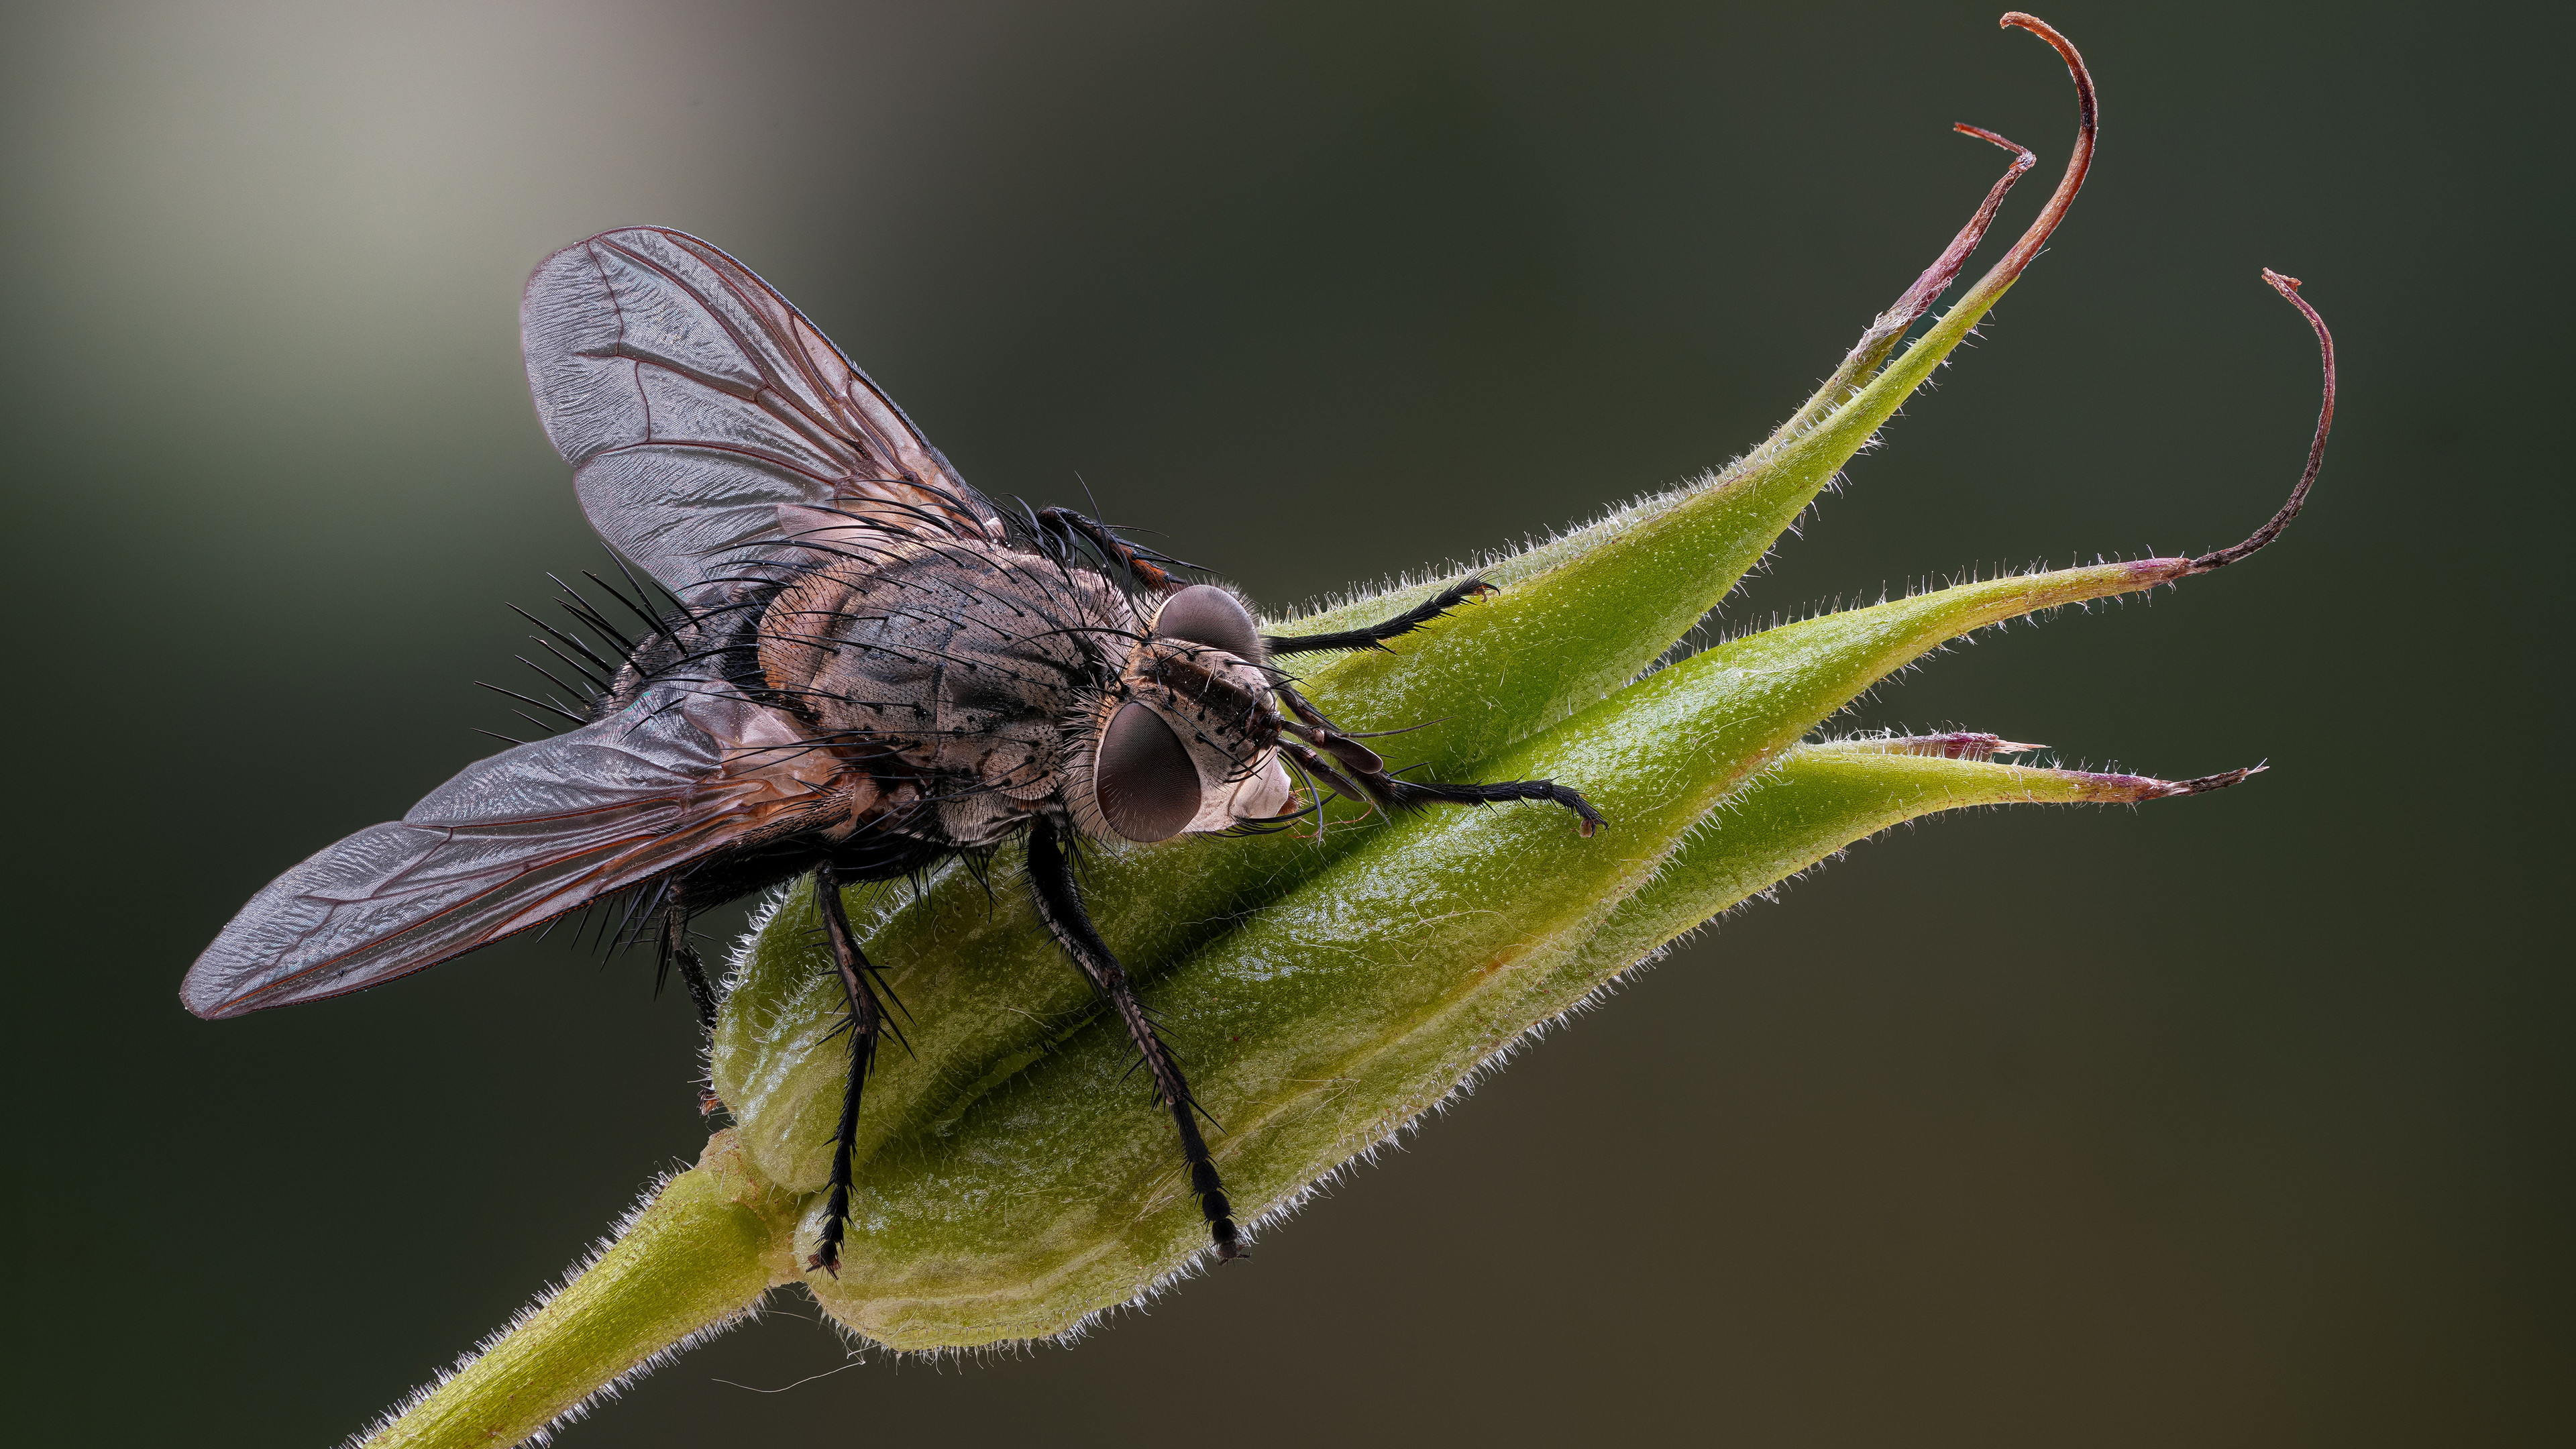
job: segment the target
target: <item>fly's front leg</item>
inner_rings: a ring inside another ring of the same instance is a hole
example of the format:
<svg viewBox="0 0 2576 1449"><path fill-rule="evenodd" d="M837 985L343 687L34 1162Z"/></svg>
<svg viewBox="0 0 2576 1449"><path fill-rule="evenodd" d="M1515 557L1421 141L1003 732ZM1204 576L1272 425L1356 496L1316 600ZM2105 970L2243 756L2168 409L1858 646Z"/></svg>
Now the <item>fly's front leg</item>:
<svg viewBox="0 0 2576 1449"><path fill-rule="evenodd" d="M1126 972L1102 940L1084 910L1066 856L1053 826L1042 820L1032 828L1028 851L1028 872L1041 919L1058 942L1124 1024L1178 1130L1192 1188L1210 1230L1212 1241L1221 1261L1244 1256L1231 1207L1197 1122L1200 1111L1180 1070L1134 992Z"/></svg>
<svg viewBox="0 0 2576 1449"><path fill-rule="evenodd" d="M849 1075L836 1132L828 1201L816 1252L808 1257L807 1270L820 1269L837 1278L839 1251L845 1234L853 1182L853 1156L863 1087L884 1025L879 1003L866 978L871 972L846 918L836 873L828 861L818 865L815 874L817 901L827 941L844 993L848 1016L840 1030L849 1033Z"/></svg>
<svg viewBox="0 0 2576 1449"><path fill-rule="evenodd" d="M1511 801L1555 803L1576 813L1580 836L1591 838L1605 821L1598 811L1576 791L1547 779L1466 784L1415 782L1389 775L1380 756L1356 739L1341 732L1293 690L1282 687L1276 693L1300 719L1283 723L1282 752L1338 794L1385 808L1410 808L1433 804L1481 804Z"/></svg>
<svg viewBox="0 0 2576 1449"><path fill-rule="evenodd" d="M1271 656L1310 652L1370 649L1385 652L1384 641L1415 631L1470 598L1496 592L1496 587L1473 575L1418 606L1377 625L1360 629L1304 636L1263 635L1263 646Z"/></svg>

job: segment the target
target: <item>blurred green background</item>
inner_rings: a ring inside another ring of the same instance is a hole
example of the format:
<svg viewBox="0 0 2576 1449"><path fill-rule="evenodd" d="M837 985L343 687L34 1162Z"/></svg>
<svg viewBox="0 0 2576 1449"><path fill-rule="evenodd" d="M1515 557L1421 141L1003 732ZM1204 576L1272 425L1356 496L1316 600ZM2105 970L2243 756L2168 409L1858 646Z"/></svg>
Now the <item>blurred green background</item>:
<svg viewBox="0 0 2576 1449"><path fill-rule="evenodd" d="M650 964L520 940L364 996L212 1026L172 999L185 964L255 887L327 840L400 811L488 744L522 631L500 607L600 558L527 405L514 332L519 282L549 249L616 223L676 224L729 248L808 309L989 493L1099 505L1277 602L1543 529L1725 460L1783 417L1949 236L2000 168L1950 122L1981 122L2042 151L2006 225L2037 208L2073 131L2064 73L1990 6L111 4L8 7L0 59L9 513L19 618L13 1020L24 1122L11 1175L12 1435L30 1443L320 1444L355 1428L497 1325L701 1137L685 999L652 997ZM1736 623L1977 566L2219 546L2267 516L2295 474L2314 414L2313 343L2256 269L2299 274L2343 345L2343 421L2313 510L2263 559L2175 594L1988 638L1878 692L1853 723L1976 727L2174 776L2271 761L2249 788L2136 812L1982 814L1906 830L1705 934L1229 1267L1061 1349L948 1364L844 1361L800 1300L643 1381L572 1444L1308 1442L2239 1445L2568 1443L2572 1347L2569 1007L2557 636L2569 482L2553 404L2568 326L2561 11L2369 6L2053 4L2104 89L2103 151L2070 223L1986 331L1727 611Z"/></svg>

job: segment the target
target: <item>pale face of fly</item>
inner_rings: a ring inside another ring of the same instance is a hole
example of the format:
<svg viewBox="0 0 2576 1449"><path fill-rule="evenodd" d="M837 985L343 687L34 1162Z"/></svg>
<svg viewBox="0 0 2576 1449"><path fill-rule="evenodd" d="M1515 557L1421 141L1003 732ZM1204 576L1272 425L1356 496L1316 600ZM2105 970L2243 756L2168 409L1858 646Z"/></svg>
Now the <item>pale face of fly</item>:
<svg viewBox="0 0 2576 1449"><path fill-rule="evenodd" d="M1276 819L1291 811L1294 792L1278 751L1281 718L1257 625L1241 601L1223 588L1196 584L1163 600L1142 643L1131 652L1117 686L1072 727L1078 741L1068 796L1078 825L1096 837L1149 842Z"/></svg>

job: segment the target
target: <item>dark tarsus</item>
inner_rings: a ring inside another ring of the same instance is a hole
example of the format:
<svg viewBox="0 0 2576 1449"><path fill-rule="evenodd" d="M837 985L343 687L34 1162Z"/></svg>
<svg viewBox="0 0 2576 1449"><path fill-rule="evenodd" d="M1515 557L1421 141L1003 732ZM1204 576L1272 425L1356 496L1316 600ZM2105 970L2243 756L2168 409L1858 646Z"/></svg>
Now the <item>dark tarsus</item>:
<svg viewBox="0 0 2576 1449"><path fill-rule="evenodd" d="M1385 641L1411 633L1470 598L1497 591L1481 577L1471 576L1417 607L1377 625L1361 629L1302 636L1263 635L1264 649L1274 656L1295 653L1367 649L1385 651Z"/></svg>
<svg viewBox="0 0 2576 1449"><path fill-rule="evenodd" d="M1578 792L1549 780L1538 780L1467 784L1407 781L1387 774L1380 765L1366 769L1352 764L1346 773L1335 766L1350 764L1333 747L1354 744L1348 737L1317 730L1325 736L1323 753L1283 740L1281 748L1297 765L1346 798L1392 808L1416 808L1431 804L1481 804L1514 801L1553 802L1577 813L1579 834L1590 838L1605 820Z"/></svg>

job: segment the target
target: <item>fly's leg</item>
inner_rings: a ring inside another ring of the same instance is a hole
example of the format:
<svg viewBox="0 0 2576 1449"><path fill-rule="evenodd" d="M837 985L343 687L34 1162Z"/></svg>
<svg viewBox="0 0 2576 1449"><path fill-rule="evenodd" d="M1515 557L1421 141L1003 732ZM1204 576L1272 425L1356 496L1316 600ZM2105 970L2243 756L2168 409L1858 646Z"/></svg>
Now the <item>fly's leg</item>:
<svg viewBox="0 0 2576 1449"><path fill-rule="evenodd" d="M1159 594L1170 594L1185 585L1159 565L1170 564L1187 568L1197 567L1154 551L1141 549L1118 537L1109 527L1085 515L1058 506L1040 510L1036 516L1042 531L1066 542L1075 537L1087 540L1115 565L1129 570L1141 584Z"/></svg>
<svg viewBox="0 0 2576 1449"><path fill-rule="evenodd" d="M711 1042L717 1022L718 998L700 957L686 939L687 911L676 899L663 909L659 967L664 975L674 966L679 969L699 1019L703 1033ZM710 1115L722 1104L710 1082L701 1085L699 1107L702 1116Z"/></svg>
<svg viewBox="0 0 2576 1449"><path fill-rule="evenodd" d="M1385 808L1409 808L1432 804L1478 804L1508 801L1537 801L1558 804L1576 813L1580 835L1592 837L1604 819L1578 792L1546 780L1461 784L1413 782L1388 774L1381 757L1344 731L1285 682L1274 688L1279 701L1297 718L1283 724L1283 731L1296 739L1282 740L1282 749L1307 772L1347 798L1366 801ZM1272 656L1329 650L1384 649L1384 641L1412 632L1470 598L1497 591L1480 577L1471 576L1410 610L1369 628L1306 636L1263 636L1264 647Z"/></svg>
<svg viewBox="0 0 2576 1449"><path fill-rule="evenodd" d="M718 999L701 958L686 939L687 911L675 901L664 909L661 948L661 966L666 971L674 965L680 971L704 1032L712 1037L716 1025Z"/></svg>
<svg viewBox="0 0 2576 1449"><path fill-rule="evenodd" d="M1282 752L1315 778L1346 798L1367 801L1383 808L1413 808L1431 804L1480 804L1510 801L1550 802L1571 810L1577 817L1579 835L1591 838L1604 822L1602 815L1574 789L1545 780L1455 784L1409 781L1387 774L1382 758L1358 740L1342 733L1293 690L1282 687L1276 693L1303 720L1283 724Z"/></svg>
<svg viewBox="0 0 2576 1449"><path fill-rule="evenodd" d="M1547 779L1467 784L1419 783L1385 776L1363 782L1380 803L1402 809L1432 804L1481 804L1514 801L1548 802L1567 808L1576 814L1578 835L1593 837L1605 820L1577 791Z"/></svg>
<svg viewBox="0 0 2576 1449"><path fill-rule="evenodd" d="M849 1033L849 1075L836 1132L828 1201L816 1252L808 1257L807 1270L821 1269L836 1278L840 1247L844 1238L853 1184L853 1157L863 1086L879 1040L884 1018L867 977L873 973L855 939L844 910L836 872L827 860L814 872L817 901L827 941L844 993L848 1016L840 1030Z"/></svg>
<svg viewBox="0 0 2576 1449"><path fill-rule="evenodd" d="M1134 993L1129 977L1094 928L1080 900L1076 884L1054 827L1042 820L1032 828L1028 850L1028 872L1041 919L1057 941L1124 1024L1178 1130L1192 1188L1221 1261L1244 1256L1228 1198L1196 1120L1201 1113L1175 1060Z"/></svg>
<svg viewBox="0 0 2576 1449"><path fill-rule="evenodd" d="M1471 576L1418 606L1376 625L1361 629L1302 636L1263 635L1263 646L1273 656L1310 652L1369 649L1384 651L1384 642L1414 631L1470 598L1498 591L1481 578Z"/></svg>

